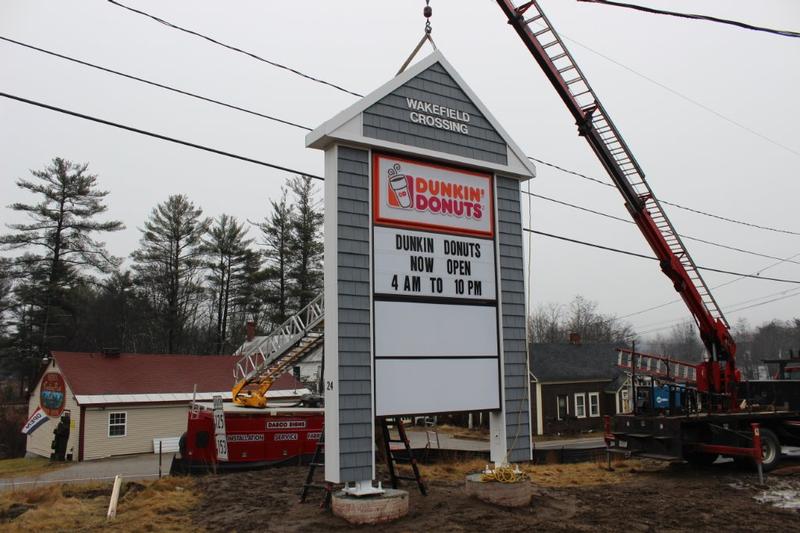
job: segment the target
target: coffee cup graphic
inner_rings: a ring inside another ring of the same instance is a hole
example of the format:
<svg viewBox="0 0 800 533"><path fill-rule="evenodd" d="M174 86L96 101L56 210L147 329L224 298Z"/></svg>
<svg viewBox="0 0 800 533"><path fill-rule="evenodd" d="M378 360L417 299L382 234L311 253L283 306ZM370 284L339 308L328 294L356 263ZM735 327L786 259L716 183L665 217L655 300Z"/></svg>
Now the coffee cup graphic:
<svg viewBox="0 0 800 533"><path fill-rule="evenodd" d="M408 185L408 180L406 175L402 173L400 164L396 163L387 172L389 179L389 184L401 208L410 208L412 205L412 201L410 191Z"/></svg>

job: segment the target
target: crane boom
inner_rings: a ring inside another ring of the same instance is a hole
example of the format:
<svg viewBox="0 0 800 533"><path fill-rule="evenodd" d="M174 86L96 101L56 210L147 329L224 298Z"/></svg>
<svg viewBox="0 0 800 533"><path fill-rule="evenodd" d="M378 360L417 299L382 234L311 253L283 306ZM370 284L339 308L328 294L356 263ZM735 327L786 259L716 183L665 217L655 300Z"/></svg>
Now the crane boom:
<svg viewBox="0 0 800 533"><path fill-rule="evenodd" d="M579 134L585 138L622 195L629 213L659 260L662 271L667 275L689 309L698 327L701 338L709 354L709 360L698 366L697 382L699 391L711 393L711 404L721 405L723 396L729 400L728 408L736 405L736 383L739 378L735 365L736 344L730 334L728 322L671 222L646 180L644 173L583 73L536 0L527 2L517 7L511 0L497 0L500 7L571 113L578 127Z"/></svg>

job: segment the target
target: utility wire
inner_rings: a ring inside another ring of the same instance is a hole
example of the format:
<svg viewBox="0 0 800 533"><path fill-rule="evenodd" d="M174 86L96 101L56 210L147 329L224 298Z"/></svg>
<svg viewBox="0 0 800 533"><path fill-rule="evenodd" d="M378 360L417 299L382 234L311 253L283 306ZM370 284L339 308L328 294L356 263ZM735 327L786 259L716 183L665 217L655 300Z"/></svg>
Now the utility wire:
<svg viewBox="0 0 800 533"><path fill-rule="evenodd" d="M628 66L560 32L560 37L606 60L664 90L735 126L780 148L797 156L800 156L800 151L779 142L721 113L697 100L694 99Z"/></svg>
<svg viewBox="0 0 800 533"><path fill-rule="evenodd" d="M635 225L634 221L607 213L595 210L539 194L522 191L525 194L554 203L614 220L633 225ZM721 248L746 254L771 259L776 259L782 262L789 262L800 265L800 261L795 261L749 250L732 246L714 242L703 239L682 234L678 234L682 238Z"/></svg>
<svg viewBox="0 0 800 533"><path fill-rule="evenodd" d="M652 14L672 16L682 18L712 22L735 26L744 29L769 33L781 36L799 38L800 33L786 30L780 30L752 25L747 23L705 15L691 14L664 10L638 5L606 0L577 0L580 2L593 3L636 10Z"/></svg>
<svg viewBox="0 0 800 533"><path fill-rule="evenodd" d="M302 175L314 179L321 180L325 179L319 176L283 166L232 153L218 149L137 128L58 107L2 92L0 92L0 96L42 108L68 115L147 136L209 152L239 160L256 164L289 173Z"/></svg>
<svg viewBox="0 0 800 533"><path fill-rule="evenodd" d="M755 304L750 305L743 307L731 309L725 309L724 312L729 315L732 315L740 312L779 301L800 296L800 292L795 291L790 294ZM686 321L686 319L673 319L670 324L660 327L637 332L637 335L647 335L668 329L669 329L682 322Z"/></svg>
<svg viewBox="0 0 800 533"><path fill-rule="evenodd" d="M239 106L143 78L62 54L0 35L0 40L56 57L75 63L166 90L263 118L308 131L312 131L311 127L294 122L272 116ZM661 199L661 203L702 215L733 223L740 224L761 229L796 235L800 234L786 230L757 225L716 215L684 206ZM573 171L535 157L527 156L533 161L571 175L612 188L617 189L614 184ZM711 244L695 237L694 240ZM613 218L613 216L599 213L595 213ZM577 208L583 210L592 211L585 208ZM631 221L619 218L627 223ZM736 248L726 247L732 249Z"/></svg>
<svg viewBox="0 0 800 533"><path fill-rule="evenodd" d="M4 36L0 36L0 40L15 44L30 49L75 63L142 83L176 93L246 113L287 125L309 131L313 129L287 120L286 120L211 98L139 77L116 70L71 57L52 51L18 41Z"/></svg>
<svg viewBox="0 0 800 533"><path fill-rule="evenodd" d="M635 257L652 260L659 260L656 257L638 253L605 246L559 235L544 232L527 228L523 228L523 230L539 235L569 242L613 252ZM788 279L767 277L708 267L696 265L696 269L712 272L738 276L761 280L795 284L800 284L800 280L794 280Z"/></svg>
<svg viewBox="0 0 800 533"><path fill-rule="evenodd" d="M328 86L353 96L362 97L362 95L344 88L338 85L304 73L300 71L282 64L264 58L256 54L222 42L196 31L182 27L153 15L143 11L133 8L113 0L106 0L111 4L129 11L149 18L169 27L200 38L238 53L243 54L259 61L281 69L285 70L305 79Z"/></svg>
<svg viewBox="0 0 800 533"><path fill-rule="evenodd" d="M740 306L741 306L769 298L778 297L786 295L792 295L796 294L800 295L800 288L794 287L793 288L784 290L777 292L745 300L726 306L726 312L731 311L735 311ZM671 319L663 320L639 326L641 330L649 331L655 327L664 324L672 325L684 321L684 318L673 318ZM615 317L619 320L625 319L623 317Z"/></svg>
<svg viewBox="0 0 800 533"><path fill-rule="evenodd" d="M767 226L760 225L730 218L685 206L665 200L659 198L659 202L680 209L712 218L732 223L763 230L792 235L800 236L800 232ZM617 189L617 187L612 183L561 167L534 157L528 155L528 158L536 162L577 177L612 188Z"/></svg>
<svg viewBox="0 0 800 533"><path fill-rule="evenodd" d="M215 44L285 70L312 81L329 86L343 92L359 97L363 95L335 84L304 73L295 69L263 58L255 54L217 40L213 38L195 31L184 28L164 20L147 12L132 8L114 0L106 0L111 4L154 20L164 25L203 39ZM734 125L795 155L800 156L800 152L778 142L754 130L679 92L595 50L561 33L562 37L617 65L675 95Z"/></svg>
<svg viewBox="0 0 800 533"><path fill-rule="evenodd" d="M113 127L201 150L279 170L289 173L296 174L323 181L323 177L302 171L236 154L191 142L148 131L69 110L6 93L0 91L0 97L6 98L53 111ZM657 261L656 257L618 249L527 228L522 229L540 235L631 256ZM792 280L751 275L716 268L696 266L701 270L756 279L786 283L800 284L800 280Z"/></svg>
<svg viewBox="0 0 800 533"><path fill-rule="evenodd" d="M732 284L752 276L760 277L760 273L786 262L796 262L792 260L800 255L800 252L787 258L782 259L758 270L753 272L748 276L741 276L734 279L711 287L711 290L715 290ZM665 307L675 303L683 301L679 298L654 306L650 307L618 317L620 319L627 318Z"/></svg>

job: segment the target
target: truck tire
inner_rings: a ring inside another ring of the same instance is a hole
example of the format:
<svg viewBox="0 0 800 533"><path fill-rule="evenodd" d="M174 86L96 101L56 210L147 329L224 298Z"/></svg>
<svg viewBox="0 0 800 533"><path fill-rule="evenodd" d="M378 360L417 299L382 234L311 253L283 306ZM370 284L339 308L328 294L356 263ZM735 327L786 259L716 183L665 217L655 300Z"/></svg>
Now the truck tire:
<svg viewBox="0 0 800 533"><path fill-rule="evenodd" d="M781 446L779 440L773 431L765 428L761 428L760 432L762 447L762 467L765 472L770 471L777 467L781 459Z"/></svg>
<svg viewBox="0 0 800 533"><path fill-rule="evenodd" d="M770 471L777 467L781 458L781 448L779 440L773 431L761 427L760 431L762 446L762 468L764 472ZM737 467L749 470L755 470L756 465L753 459L749 457L738 456L733 458Z"/></svg>

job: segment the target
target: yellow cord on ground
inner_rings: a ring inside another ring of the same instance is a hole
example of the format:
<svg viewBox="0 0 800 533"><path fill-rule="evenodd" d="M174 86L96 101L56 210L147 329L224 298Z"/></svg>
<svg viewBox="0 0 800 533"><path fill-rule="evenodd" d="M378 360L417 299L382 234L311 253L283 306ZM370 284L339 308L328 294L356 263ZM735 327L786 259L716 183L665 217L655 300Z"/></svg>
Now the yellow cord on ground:
<svg viewBox="0 0 800 533"><path fill-rule="evenodd" d="M508 465L497 467L493 470L489 470L481 474L481 481L483 482L494 481L502 483L516 483L524 481L528 479L528 475L517 468L515 468Z"/></svg>

